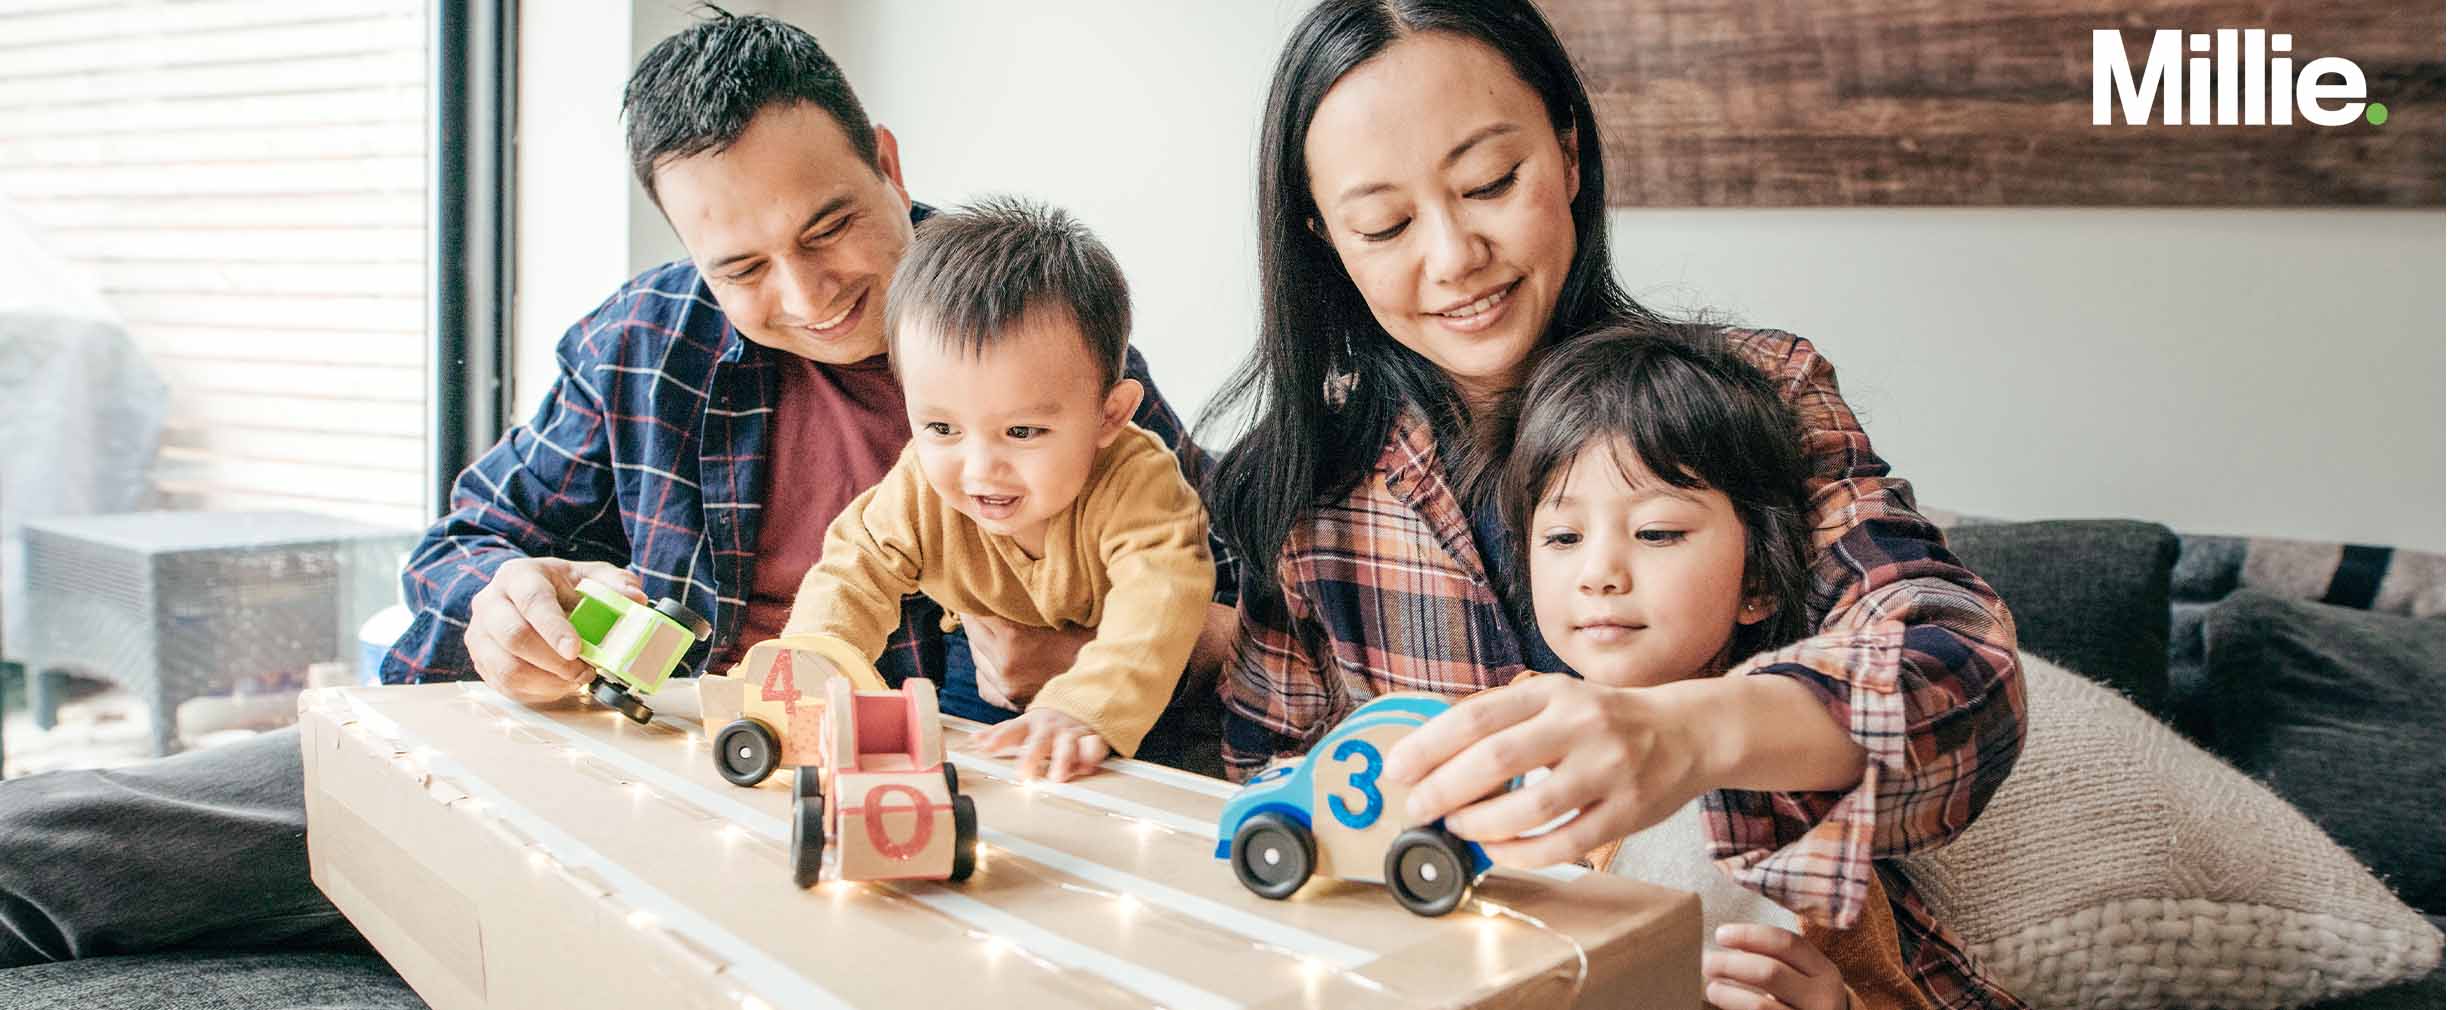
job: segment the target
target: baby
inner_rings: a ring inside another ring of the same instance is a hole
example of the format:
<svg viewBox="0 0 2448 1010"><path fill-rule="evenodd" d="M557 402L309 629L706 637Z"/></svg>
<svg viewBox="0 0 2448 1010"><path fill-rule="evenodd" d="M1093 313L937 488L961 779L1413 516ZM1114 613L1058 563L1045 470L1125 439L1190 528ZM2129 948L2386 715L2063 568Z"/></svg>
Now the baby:
<svg viewBox="0 0 2448 1010"><path fill-rule="evenodd" d="M1204 512L1170 448L1130 422L1145 390L1122 374L1129 332L1128 294L1120 268L1103 244L1067 214L1037 204L997 198L924 221L891 282L885 316L891 360L905 395L913 440L881 482L850 503L827 531L821 559L802 579L784 635L835 635L873 661L900 619L903 596L922 591L950 613L993 615L1025 626L1095 628L1070 669L1046 682L1022 715L981 736L981 747L1020 754L1022 773L1034 777L1042 762L1057 781L1114 753L1132 754L1173 694L1207 612L1215 577Z"/></svg>
<svg viewBox="0 0 2448 1010"><path fill-rule="evenodd" d="M1675 339L1610 328L1565 343L1539 363L1531 379L1497 493L1505 527L1518 533L1509 566L1517 601L1527 597L1541 637L1572 670L1591 682L1620 687L1650 687L1724 673L1735 662L1804 637L1810 541L1804 518L1806 465L1797 422L1766 377L1702 333ZM1792 914L1735 885L1710 866L1698 800L1665 822L1592 855L1594 866L1700 892L1716 949L1705 960L1709 1000L1719 1006L1786 1006L1799 1010L1919 1004L1918 988L1902 974L1900 949L1882 949L1874 928L1796 935ZM1884 896L1874 896L1871 920L1886 913Z"/></svg>

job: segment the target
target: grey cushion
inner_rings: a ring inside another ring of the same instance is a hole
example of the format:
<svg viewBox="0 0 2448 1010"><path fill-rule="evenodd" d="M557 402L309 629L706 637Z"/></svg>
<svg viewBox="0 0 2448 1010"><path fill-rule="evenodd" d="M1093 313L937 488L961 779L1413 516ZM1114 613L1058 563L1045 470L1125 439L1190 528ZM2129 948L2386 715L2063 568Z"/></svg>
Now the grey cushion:
<svg viewBox="0 0 2448 1010"><path fill-rule="evenodd" d="M2200 696L2177 699L2213 750L2267 783L2373 869L2407 903L2431 915L2442 914L2443 789L2448 783L2448 755L2443 754L2443 621L2381 614L2241 590L2211 609L2205 619L2205 664Z"/></svg>
<svg viewBox="0 0 2448 1010"><path fill-rule="evenodd" d="M78 1010L426 1010L426 1005L381 958L368 954L326 953L175 953L155 955L89 958L0 970L0 1007L72 1007Z"/></svg>
<svg viewBox="0 0 2448 1010"><path fill-rule="evenodd" d="M2177 557L2178 537L2164 525L2126 520L2062 520L1959 526L1947 531L1947 544L1955 556L1996 590L2013 615L2021 647L2121 691L2146 710L2158 713L2166 694L2170 571Z"/></svg>

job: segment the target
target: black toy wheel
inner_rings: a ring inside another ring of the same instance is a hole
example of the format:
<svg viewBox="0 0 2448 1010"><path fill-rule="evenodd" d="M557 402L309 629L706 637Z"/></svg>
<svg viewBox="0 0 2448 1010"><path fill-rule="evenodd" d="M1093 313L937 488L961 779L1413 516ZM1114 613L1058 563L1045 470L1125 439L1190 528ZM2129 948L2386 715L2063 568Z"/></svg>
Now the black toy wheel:
<svg viewBox="0 0 2448 1010"><path fill-rule="evenodd" d="M597 703L613 709L640 725L652 722L653 710L634 696L622 685L608 677L597 676L590 686L590 695Z"/></svg>
<svg viewBox="0 0 2448 1010"><path fill-rule="evenodd" d="M972 876L976 868L977 818L973 798L956 795L952 799L955 833L955 846L952 866L947 879L952 882L964 882Z"/></svg>
<svg viewBox="0 0 2448 1010"><path fill-rule="evenodd" d="M1445 915L1463 904L1473 890L1468 851L1463 842L1441 827L1429 826L1406 830L1388 847L1383 871L1388 888L1401 906L1418 915L1432 917Z"/></svg>
<svg viewBox="0 0 2448 1010"><path fill-rule="evenodd" d="M621 700L627 697L626 689L619 684L603 676L596 676L590 686L590 697L597 703L609 708L619 708Z"/></svg>
<svg viewBox="0 0 2448 1010"><path fill-rule="evenodd" d="M1315 863L1314 840L1306 828L1279 814L1262 813L1249 817L1235 833L1231 849L1231 861L1237 878L1251 892L1265 898L1280 900L1296 892L1311 876Z"/></svg>
<svg viewBox="0 0 2448 1010"><path fill-rule="evenodd" d="M799 768L793 812L791 847L792 872L795 885L803 889L814 886L820 879L825 844L824 801L815 769Z"/></svg>
<svg viewBox="0 0 2448 1010"><path fill-rule="evenodd" d="M710 639L712 628L711 622L676 600L667 597L657 600L654 610L682 625L698 640Z"/></svg>
<svg viewBox="0 0 2448 1010"><path fill-rule="evenodd" d="M711 749L716 770L727 781L737 786L752 787L764 781L777 768L780 748L778 740L770 729L757 720L744 718L728 723L716 734Z"/></svg>
<svg viewBox="0 0 2448 1010"><path fill-rule="evenodd" d="M947 788L948 795L956 796L960 795L959 779L956 767L948 758L941 766Z"/></svg>

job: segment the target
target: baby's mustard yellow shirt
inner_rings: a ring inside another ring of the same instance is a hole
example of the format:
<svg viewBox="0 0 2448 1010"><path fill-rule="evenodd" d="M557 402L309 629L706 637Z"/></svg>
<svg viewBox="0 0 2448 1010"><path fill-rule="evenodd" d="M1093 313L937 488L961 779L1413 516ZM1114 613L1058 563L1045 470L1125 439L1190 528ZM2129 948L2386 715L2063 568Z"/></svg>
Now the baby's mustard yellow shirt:
<svg viewBox="0 0 2448 1010"><path fill-rule="evenodd" d="M1029 705L1058 710L1088 725L1122 755L1131 755L1169 702L1205 620L1215 580L1204 509L1171 450L1152 434L1132 424L1099 453L1078 499L1049 521L1042 558L1031 559L1011 537L987 532L939 496L922 474L913 444L879 483L852 501L828 528L820 561L804 576L784 632L838 635L874 661L901 620L903 596L921 591L952 614L991 615L1032 627L1094 627L1096 634L1069 669L1046 683Z"/></svg>

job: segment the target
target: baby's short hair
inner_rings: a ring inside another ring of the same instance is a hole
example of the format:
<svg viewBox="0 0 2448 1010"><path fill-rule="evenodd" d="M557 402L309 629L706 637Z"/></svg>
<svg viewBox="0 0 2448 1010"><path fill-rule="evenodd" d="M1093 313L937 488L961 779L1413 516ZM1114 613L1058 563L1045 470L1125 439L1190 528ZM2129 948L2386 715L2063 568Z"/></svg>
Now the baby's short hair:
<svg viewBox="0 0 2448 1010"><path fill-rule="evenodd" d="M998 195L923 220L890 283L885 314L888 339L896 342L905 322L931 326L944 344L974 355L991 346L1032 311L1060 308L1075 322L1100 370L1101 388L1110 388L1122 376L1130 329L1130 300L1121 268L1106 246L1070 214L1040 202Z"/></svg>

